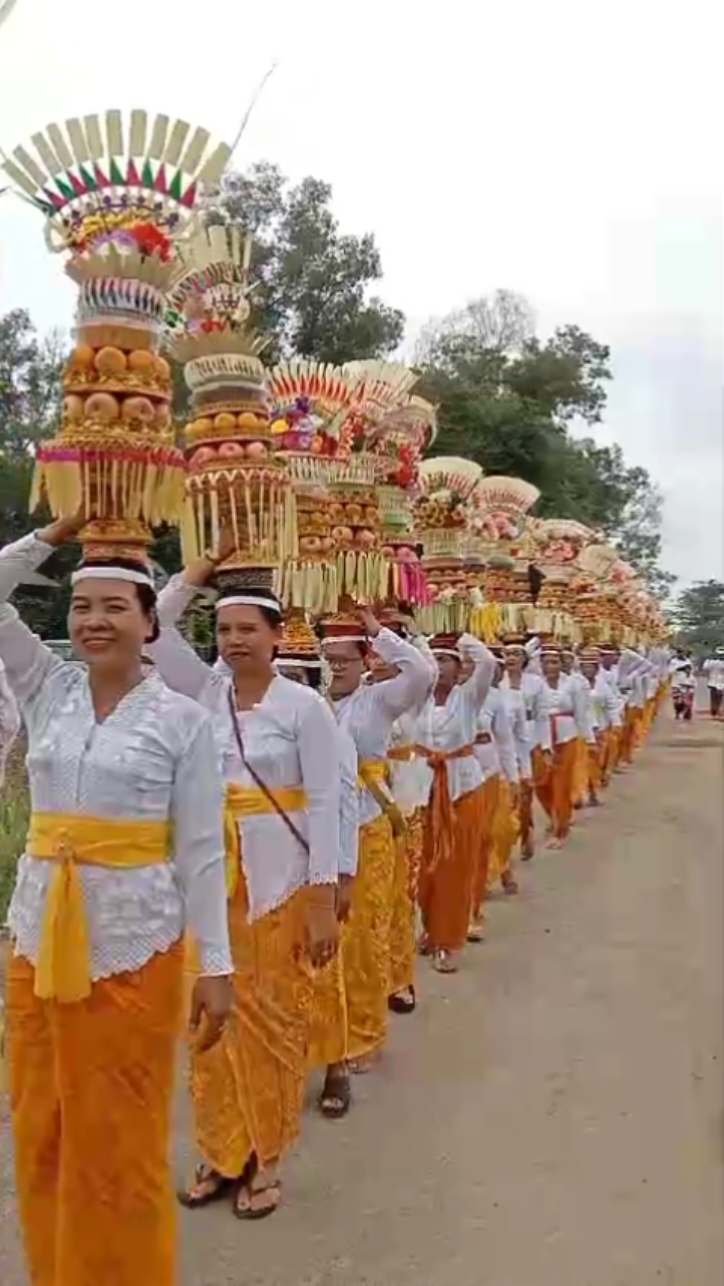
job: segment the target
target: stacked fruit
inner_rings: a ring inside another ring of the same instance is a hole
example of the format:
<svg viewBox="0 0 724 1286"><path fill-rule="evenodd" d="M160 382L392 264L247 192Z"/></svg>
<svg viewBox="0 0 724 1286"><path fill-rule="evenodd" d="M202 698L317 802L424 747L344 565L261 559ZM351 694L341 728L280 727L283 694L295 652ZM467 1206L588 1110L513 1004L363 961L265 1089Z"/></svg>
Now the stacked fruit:
<svg viewBox="0 0 724 1286"><path fill-rule="evenodd" d="M144 558L154 524L178 521L184 493L184 461L175 447L170 417L171 383L169 365L160 354L167 295L182 272L178 246L193 226L205 187L218 181L230 152L224 145L209 153L207 132L159 115L152 122L144 111L134 110L127 122L118 111L72 119L33 137L32 152L18 147L3 166L15 187L47 217L47 242L53 250L68 252L67 272L79 288L74 348L64 371L62 421L59 435L38 448L31 506L44 496L55 516L71 515L83 504L91 518L79 537L87 553L104 559L122 556Z"/></svg>

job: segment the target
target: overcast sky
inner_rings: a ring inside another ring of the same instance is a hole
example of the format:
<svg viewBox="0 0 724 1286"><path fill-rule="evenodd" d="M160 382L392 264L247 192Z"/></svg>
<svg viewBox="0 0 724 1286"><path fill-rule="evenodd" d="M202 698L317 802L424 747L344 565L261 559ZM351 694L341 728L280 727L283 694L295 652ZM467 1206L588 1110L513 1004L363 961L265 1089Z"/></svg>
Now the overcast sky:
<svg viewBox="0 0 724 1286"><path fill-rule="evenodd" d="M333 184L335 210L345 231L374 231L383 256L383 297L406 312L411 337L422 322L502 286L522 291L534 306L542 334L562 323L575 322L612 346L614 377L601 442L620 441L629 462L646 465L666 493L664 564L685 581L724 575L722 524L722 155L722 6L719 0L610 0L604 5L577 0L528 0L494 5L472 0L359 0L281 0L253 6L236 0L133 0L92 8L83 0L19 0L0 32L0 142L7 151L48 122L113 106L173 113L231 140L257 82L274 59L279 61L235 158L240 167L261 158L276 161L292 179L311 173ZM44 247L41 217L12 198L0 201L0 309L26 306L41 329L70 325L74 292Z"/></svg>

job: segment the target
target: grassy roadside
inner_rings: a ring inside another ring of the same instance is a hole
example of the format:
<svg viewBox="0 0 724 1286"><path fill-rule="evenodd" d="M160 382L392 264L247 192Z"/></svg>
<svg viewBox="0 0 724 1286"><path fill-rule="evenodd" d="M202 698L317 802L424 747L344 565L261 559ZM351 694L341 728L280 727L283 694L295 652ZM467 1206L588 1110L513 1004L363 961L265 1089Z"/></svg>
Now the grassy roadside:
<svg viewBox="0 0 724 1286"><path fill-rule="evenodd" d="M0 793L0 928L4 923L14 884L16 865L24 847L29 817L29 801L24 763L25 747L19 739L11 755L4 785Z"/></svg>

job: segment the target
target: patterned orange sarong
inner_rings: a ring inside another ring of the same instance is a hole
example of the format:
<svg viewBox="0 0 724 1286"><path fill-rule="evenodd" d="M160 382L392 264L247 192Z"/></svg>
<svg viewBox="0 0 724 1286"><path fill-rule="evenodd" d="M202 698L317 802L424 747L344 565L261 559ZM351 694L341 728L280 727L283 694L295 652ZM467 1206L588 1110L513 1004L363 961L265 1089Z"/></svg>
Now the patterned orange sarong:
<svg viewBox="0 0 724 1286"><path fill-rule="evenodd" d="M420 903L425 933L432 950L459 950L466 942L470 918L474 879L478 860L483 809L483 784L474 790L463 795L452 803L452 842L447 856L436 864L430 864L430 850L423 853L423 865L420 883ZM425 821L426 840L430 821L428 816Z"/></svg>
<svg viewBox="0 0 724 1286"><path fill-rule="evenodd" d="M352 1059L365 1057L381 1047L387 1036L390 968L390 931L396 855L392 828L387 817L382 815L360 827L358 872L354 884L350 918L343 931L342 955L347 1012L348 1056Z"/></svg>
<svg viewBox="0 0 724 1286"><path fill-rule="evenodd" d="M552 834L556 839L563 840L569 835L572 815L572 783L578 751L578 740L574 738L566 742L557 744L554 749L552 770L544 782L540 783L537 789L538 800L551 821Z"/></svg>
<svg viewBox="0 0 724 1286"><path fill-rule="evenodd" d="M154 957L141 970L94 982L86 1000L67 1004L39 999L34 993L34 967L22 957L12 957L7 968L7 1049L19 1203L31 1286L136 1286L143 1281L159 1286L176 1286L176 1204L171 1181L169 1150L175 1055L182 999L183 946L179 945Z"/></svg>
<svg viewBox="0 0 724 1286"><path fill-rule="evenodd" d="M415 810L406 819L406 834L395 839L395 866L392 899L392 910L390 930L390 994L394 994L414 984L416 955L415 910L414 891L417 887L422 845L422 810Z"/></svg>
<svg viewBox="0 0 724 1286"><path fill-rule="evenodd" d="M307 1029L312 990L313 970L304 949L307 888L298 890L281 906L249 924L246 883L242 874L228 909L233 966L234 1007L221 1039L211 1050L199 1053L192 1044L190 1081L197 1146L204 1161L225 1177L239 1177L253 1154L262 1166L275 1162L298 1137L306 1076Z"/></svg>
<svg viewBox="0 0 724 1286"><path fill-rule="evenodd" d="M479 826L472 892L472 915L475 920L482 916L486 892L490 882L490 871L493 859L493 849L495 838L495 821L500 799L501 777L497 773L487 779L480 788L481 798Z"/></svg>
<svg viewBox="0 0 724 1286"><path fill-rule="evenodd" d="M493 820L491 853L488 874L488 888L492 889L511 871L512 853L520 832L518 814L513 802L513 793L509 782L501 778L497 805Z"/></svg>

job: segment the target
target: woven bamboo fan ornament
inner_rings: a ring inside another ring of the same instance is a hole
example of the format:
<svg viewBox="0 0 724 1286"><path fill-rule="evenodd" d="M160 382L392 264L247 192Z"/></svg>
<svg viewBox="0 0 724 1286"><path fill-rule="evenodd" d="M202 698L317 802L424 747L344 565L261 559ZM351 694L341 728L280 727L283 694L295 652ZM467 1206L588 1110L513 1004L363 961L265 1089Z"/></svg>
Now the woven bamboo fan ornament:
<svg viewBox="0 0 724 1286"><path fill-rule="evenodd" d="M191 394L192 418L184 430L188 475L181 530L184 561L193 561L207 548L217 546L222 528L232 527L236 552L224 563L221 574L246 569L272 571L278 579L280 566L297 552L296 520L288 471L274 455L270 421L270 401L265 384L265 369L259 357L267 342L248 328L250 242L233 229L221 226L206 229L186 244L183 255L186 271L170 296L167 317L169 351L184 368L184 377Z"/></svg>
<svg viewBox="0 0 724 1286"><path fill-rule="evenodd" d="M28 148L18 146L2 166L18 192L45 215L48 248L68 255L66 270L79 287L74 348L64 372L62 432L38 449L31 507L46 497L54 516L71 516L83 505L92 518L79 537L87 553L117 557L121 548L140 548L149 543L153 525L178 522L184 491L184 463L175 447L170 417L171 383L169 364L160 353L166 294L183 270L177 254L178 243L194 228L200 201L208 187L217 183L231 151L226 145L211 146L209 133L162 115L152 118L140 109L126 117L116 110L72 119L34 135Z"/></svg>

